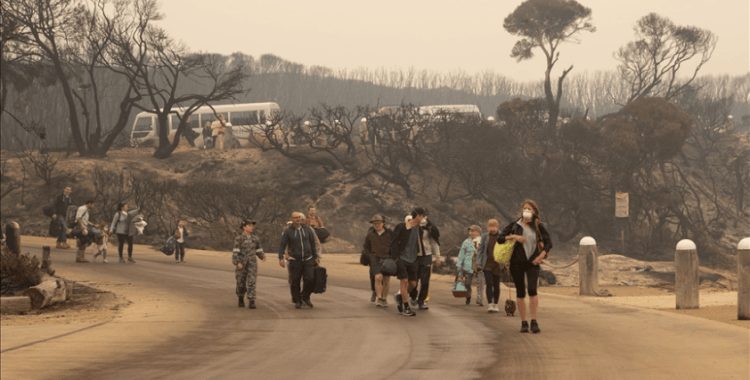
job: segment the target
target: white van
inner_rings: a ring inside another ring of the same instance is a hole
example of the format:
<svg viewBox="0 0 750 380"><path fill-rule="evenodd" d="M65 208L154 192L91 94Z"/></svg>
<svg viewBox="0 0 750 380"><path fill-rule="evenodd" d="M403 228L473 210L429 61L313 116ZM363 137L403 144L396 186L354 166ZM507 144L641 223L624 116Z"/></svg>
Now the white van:
<svg viewBox="0 0 750 380"><path fill-rule="evenodd" d="M442 112L453 114L459 114L470 117L475 117L481 120L482 118L482 114L478 106L474 105L431 105L429 106L422 106L417 108L420 115L429 115L433 116L438 114Z"/></svg>
<svg viewBox="0 0 750 380"><path fill-rule="evenodd" d="M232 148L246 147L250 145L249 138L252 131L258 132L266 122L279 115L280 109L278 104L271 102L265 103L254 103L221 105L213 106L213 110L208 106L201 107L191 114L187 126L199 135L194 144L199 148L203 148L202 127L208 122L213 122L218 114L223 115L228 124L229 131L226 135L225 148ZM136 115L131 134L131 140L132 144L146 142L150 140L158 141L157 129L158 125L156 115L148 112L142 112ZM168 119L169 135L173 136L179 124L179 118L173 114ZM184 108L176 108L175 111L181 114L185 111Z"/></svg>

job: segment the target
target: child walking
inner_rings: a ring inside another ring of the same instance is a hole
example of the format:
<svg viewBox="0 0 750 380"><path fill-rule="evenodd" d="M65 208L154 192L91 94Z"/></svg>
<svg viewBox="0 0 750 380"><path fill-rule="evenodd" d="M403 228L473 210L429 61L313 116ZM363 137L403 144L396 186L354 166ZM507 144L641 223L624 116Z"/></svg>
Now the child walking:
<svg viewBox="0 0 750 380"><path fill-rule="evenodd" d="M108 241L109 235L107 231L107 227L108 227L106 223L102 223L99 227L102 232L100 236L96 238L95 243L97 252L93 257L93 261L96 262L98 256L102 255L103 259L103 263L108 263L107 256Z"/></svg>

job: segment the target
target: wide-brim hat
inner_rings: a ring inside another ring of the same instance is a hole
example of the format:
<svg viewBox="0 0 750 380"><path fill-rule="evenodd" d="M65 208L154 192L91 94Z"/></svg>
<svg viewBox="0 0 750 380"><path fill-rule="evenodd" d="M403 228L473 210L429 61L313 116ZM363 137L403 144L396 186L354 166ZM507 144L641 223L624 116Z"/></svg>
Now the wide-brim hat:
<svg viewBox="0 0 750 380"><path fill-rule="evenodd" d="M481 233L482 231L481 227L477 225L472 225L467 229L470 231L475 231Z"/></svg>
<svg viewBox="0 0 750 380"><path fill-rule="evenodd" d="M382 222L385 223L385 220L381 215L377 214L373 216L369 222L370 223L378 222Z"/></svg>

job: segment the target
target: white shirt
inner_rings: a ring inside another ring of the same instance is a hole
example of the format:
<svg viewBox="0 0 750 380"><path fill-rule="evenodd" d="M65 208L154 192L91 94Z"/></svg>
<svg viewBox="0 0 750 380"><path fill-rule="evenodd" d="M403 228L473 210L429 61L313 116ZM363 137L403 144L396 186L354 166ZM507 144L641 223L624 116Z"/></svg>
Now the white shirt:
<svg viewBox="0 0 750 380"><path fill-rule="evenodd" d="M184 243L185 241L184 229L183 227L179 227L177 228L180 234L180 239L179 237L176 241L180 243Z"/></svg>
<svg viewBox="0 0 750 380"><path fill-rule="evenodd" d="M84 205L79 207L76 213L76 220L81 220L81 223L83 227L88 227L89 223L89 211L85 204Z"/></svg>

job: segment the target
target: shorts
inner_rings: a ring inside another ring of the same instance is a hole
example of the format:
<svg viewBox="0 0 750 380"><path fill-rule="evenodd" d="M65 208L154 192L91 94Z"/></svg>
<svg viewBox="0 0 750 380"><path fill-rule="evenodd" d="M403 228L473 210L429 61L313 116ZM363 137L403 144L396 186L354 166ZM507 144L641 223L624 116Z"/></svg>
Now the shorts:
<svg viewBox="0 0 750 380"><path fill-rule="evenodd" d="M397 273L396 277L399 279L407 279L411 282L412 281L416 282L417 278L417 270L418 266L416 261L411 263L406 262L402 259L400 259L396 262L397 266Z"/></svg>
<svg viewBox="0 0 750 380"><path fill-rule="evenodd" d="M370 270L370 276L374 276L381 273L381 267L385 259L386 258L382 258L374 256L370 256L370 262L369 266Z"/></svg>

